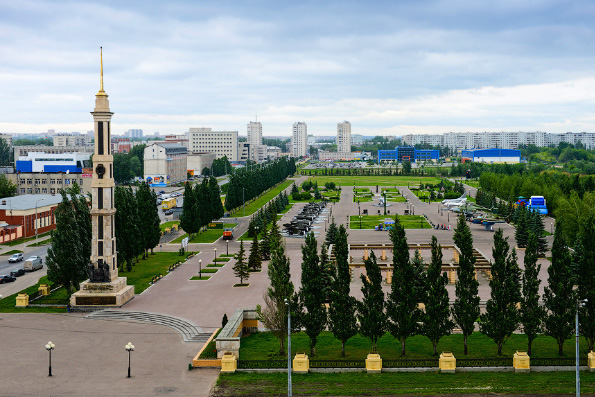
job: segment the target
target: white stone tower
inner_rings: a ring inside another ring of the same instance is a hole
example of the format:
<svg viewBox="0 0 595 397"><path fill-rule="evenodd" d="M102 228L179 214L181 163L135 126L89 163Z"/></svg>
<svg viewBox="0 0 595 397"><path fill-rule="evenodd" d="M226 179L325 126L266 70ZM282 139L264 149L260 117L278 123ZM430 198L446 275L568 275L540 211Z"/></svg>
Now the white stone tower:
<svg viewBox="0 0 595 397"><path fill-rule="evenodd" d="M92 200L91 214L92 218L92 251L88 269L89 279L81 284L81 289L71 296L71 306L106 306L119 307L134 298L134 286L127 286L127 277L118 277L117 259L114 217L116 211L114 205L113 157L111 151L111 118L113 114L110 110L108 98L103 86L103 66L101 53L101 66L100 89L96 95L95 108L93 112L94 126L95 148L93 159Z"/></svg>

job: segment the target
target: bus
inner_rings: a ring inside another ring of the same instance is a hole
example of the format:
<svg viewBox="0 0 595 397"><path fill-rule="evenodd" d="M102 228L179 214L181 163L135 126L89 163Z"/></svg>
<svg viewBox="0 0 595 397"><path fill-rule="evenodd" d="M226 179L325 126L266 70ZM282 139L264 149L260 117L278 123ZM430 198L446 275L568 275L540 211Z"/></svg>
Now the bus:
<svg viewBox="0 0 595 397"><path fill-rule="evenodd" d="M168 199L164 199L161 204L163 212L164 211L173 208L177 206L177 202L176 198L166 198Z"/></svg>

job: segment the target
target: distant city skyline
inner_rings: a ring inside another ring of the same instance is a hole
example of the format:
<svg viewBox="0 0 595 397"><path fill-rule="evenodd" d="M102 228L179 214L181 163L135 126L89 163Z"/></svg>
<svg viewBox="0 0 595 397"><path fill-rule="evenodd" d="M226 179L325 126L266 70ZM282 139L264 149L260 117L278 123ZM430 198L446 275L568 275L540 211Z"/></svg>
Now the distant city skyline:
<svg viewBox="0 0 595 397"><path fill-rule="evenodd" d="M87 115L99 85L99 45L104 47L104 80L114 113L113 132L120 136L130 129L142 129L145 134L179 134L198 127L244 132L251 119L262 122L263 136L291 136L294 121L305 121L310 134L328 136L336 134L336 124L349 119L353 135L394 135L492 131L595 132L595 25L595 3L578 1L504 1L489 3L471 1L387 1L347 2L337 0L283 3L264 1L226 3L217 1L77 2L35 1L0 3L0 24L5 40L0 41L0 133L40 133L49 129L84 132L94 129Z"/></svg>

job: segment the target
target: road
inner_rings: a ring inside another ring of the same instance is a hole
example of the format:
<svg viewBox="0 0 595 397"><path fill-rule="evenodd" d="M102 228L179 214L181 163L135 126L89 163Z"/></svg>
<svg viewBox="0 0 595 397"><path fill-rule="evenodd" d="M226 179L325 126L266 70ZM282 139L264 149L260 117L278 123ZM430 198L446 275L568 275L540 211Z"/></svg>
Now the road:
<svg viewBox="0 0 595 397"><path fill-rule="evenodd" d="M5 297L18 292L32 285L36 284L39 278L47 274L46 260L48 245L33 247L25 247L24 244L12 247L8 246L2 248L3 253L15 249L22 250L25 260L31 256L40 256L43 261L43 268L34 272L28 272L24 275L17 278L15 282L0 284L0 295ZM11 255L2 255L0 258L0 275L9 275L11 270L23 267L24 261L17 263L9 263L8 259ZM29 244L35 243L34 241L30 241Z"/></svg>

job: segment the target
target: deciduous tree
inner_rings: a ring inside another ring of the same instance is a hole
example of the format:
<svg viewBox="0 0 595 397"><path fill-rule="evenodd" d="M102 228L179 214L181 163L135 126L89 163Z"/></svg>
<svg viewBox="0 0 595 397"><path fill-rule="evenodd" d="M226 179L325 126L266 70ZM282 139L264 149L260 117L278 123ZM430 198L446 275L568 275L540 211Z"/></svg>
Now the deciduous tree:
<svg viewBox="0 0 595 397"><path fill-rule="evenodd" d="M373 353L377 353L377 343L379 338L382 337L386 329L387 316L385 310L385 302L384 293L382 290L382 277L380 269L377 263L375 254L372 251L368 259L364 261L366 271L366 275L361 274L363 299L358 304L358 318L360 325L360 333L371 340Z"/></svg>
<svg viewBox="0 0 595 397"><path fill-rule="evenodd" d="M541 282L538 276L542 266L537 263L538 258L537 249L537 240L534 234L530 233L524 259L524 269L522 281L522 298L520 312L520 322L524 332L527 336L528 340L528 347L527 352L529 356L532 356L532 344L535 339L542 331L542 323L544 315L544 310L539 303L540 296L539 291L539 287Z"/></svg>

